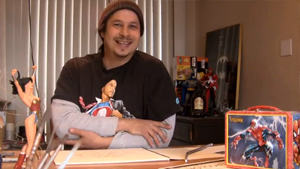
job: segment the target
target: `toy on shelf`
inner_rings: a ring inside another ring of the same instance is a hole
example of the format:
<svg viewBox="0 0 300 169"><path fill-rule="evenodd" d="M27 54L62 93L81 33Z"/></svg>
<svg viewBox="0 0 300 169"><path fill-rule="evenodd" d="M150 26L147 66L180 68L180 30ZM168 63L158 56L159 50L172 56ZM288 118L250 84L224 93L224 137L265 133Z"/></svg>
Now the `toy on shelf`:
<svg viewBox="0 0 300 169"><path fill-rule="evenodd" d="M192 114L190 113L192 108L190 103L192 95L194 94L197 81L199 81L203 77L207 70L208 66L208 59L204 57L184 56L177 56L176 58L177 60L176 65L177 75L176 79L175 86L176 93L179 99L180 104L183 108L183 112L182 115L185 116L191 116Z"/></svg>
<svg viewBox="0 0 300 169"><path fill-rule="evenodd" d="M201 78L202 83L204 86L206 90L205 95L205 100L206 98L205 104L206 102L205 108L205 112L209 114L210 114L211 111L214 115L216 115L214 111L216 107L216 89L220 88L219 87L217 83L218 78L216 74L214 72L213 74L212 68L209 68L208 72Z"/></svg>
<svg viewBox="0 0 300 169"><path fill-rule="evenodd" d="M181 94L182 92L181 99L181 104L183 107L183 115L190 116L191 116L190 111L190 101L193 94L195 90L196 84L197 80L192 78L194 77L193 75L190 77L191 78L182 82L182 90Z"/></svg>
<svg viewBox="0 0 300 169"><path fill-rule="evenodd" d="M208 66L208 59L204 57L183 56L177 56L176 69L177 75L176 80L187 80L191 78L191 76L193 76L192 78L199 80L203 77L207 70Z"/></svg>
<svg viewBox="0 0 300 169"><path fill-rule="evenodd" d="M201 82L197 81L195 88L195 90L191 98L191 103L190 101L191 109L191 116L196 117L202 117L206 116L205 109L205 99L203 93L203 88L204 88L201 84Z"/></svg>

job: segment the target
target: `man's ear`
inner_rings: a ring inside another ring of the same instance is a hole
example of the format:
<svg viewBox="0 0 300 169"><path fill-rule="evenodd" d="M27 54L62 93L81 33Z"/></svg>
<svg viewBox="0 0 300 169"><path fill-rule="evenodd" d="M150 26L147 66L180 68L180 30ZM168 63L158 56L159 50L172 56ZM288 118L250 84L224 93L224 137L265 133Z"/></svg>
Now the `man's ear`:
<svg viewBox="0 0 300 169"><path fill-rule="evenodd" d="M102 87L101 91L103 94L104 88L104 87Z"/></svg>
<svg viewBox="0 0 300 169"><path fill-rule="evenodd" d="M102 38L103 40L104 35L103 31L98 34L100 34L100 38Z"/></svg>

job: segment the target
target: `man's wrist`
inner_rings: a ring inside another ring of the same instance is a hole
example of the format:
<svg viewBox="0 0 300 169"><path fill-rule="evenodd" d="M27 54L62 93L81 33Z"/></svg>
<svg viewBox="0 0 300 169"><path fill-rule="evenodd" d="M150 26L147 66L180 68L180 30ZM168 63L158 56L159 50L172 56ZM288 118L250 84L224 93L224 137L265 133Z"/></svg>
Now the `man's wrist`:
<svg viewBox="0 0 300 169"><path fill-rule="evenodd" d="M100 136L98 141L97 142L99 143L99 147L96 148L98 149L105 149L109 148L110 145L112 141L113 137L102 137Z"/></svg>
<svg viewBox="0 0 300 169"><path fill-rule="evenodd" d="M128 126L127 123L129 122L125 122L128 120L125 118L118 118L118 122L117 126L116 133L120 131L128 131L127 126Z"/></svg>

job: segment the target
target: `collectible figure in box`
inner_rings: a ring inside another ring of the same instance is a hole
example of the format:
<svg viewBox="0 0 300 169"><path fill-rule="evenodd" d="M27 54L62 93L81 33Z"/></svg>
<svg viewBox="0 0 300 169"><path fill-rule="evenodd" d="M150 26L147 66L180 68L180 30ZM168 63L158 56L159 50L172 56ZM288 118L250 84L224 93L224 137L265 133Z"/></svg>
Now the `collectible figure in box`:
<svg viewBox="0 0 300 169"><path fill-rule="evenodd" d="M204 75L206 72L208 68L208 59L204 57L200 57L184 56L177 56L176 68L177 70L177 80L186 80L190 79L190 77L193 73L195 79L200 80Z"/></svg>
<svg viewBox="0 0 300 169"><path fill-rule="evenodd" d="M176 56L176 70L177 74L175 86L176 93L180 101L181 106L185 106L190 100L190 96L192 96L196 82L200 80L208 70L208 59L204 57L181 56L180 56Z"/></svg>
<svg viewBox="0 0 300 169"><path fill-rule="evenodd" d="M300 132L298 125L298 120L300 123L300 113L296 112L282 111L274 107L266 106L258 106L249 108L245 111L230 111L226 113L225 124L225 137L226 155L225 159L227 167L242 168L258 168L262 167L265 168L288 169L299 169L299 149L298 145Z"/></svg>
<svg viewBox="0 0 300 169"><path fill-rule="evenodd" d="M177 56L176 59L176 70L177 74L176 78L175 87L176 93L179 99L180 104L183 108L183 112L182 115L185 116L191 116L190 111L190 106L191 96L194 94L197 81L200 81L201 79L207 71L208 67L208 59L204 57L184 56Z"/></svg>

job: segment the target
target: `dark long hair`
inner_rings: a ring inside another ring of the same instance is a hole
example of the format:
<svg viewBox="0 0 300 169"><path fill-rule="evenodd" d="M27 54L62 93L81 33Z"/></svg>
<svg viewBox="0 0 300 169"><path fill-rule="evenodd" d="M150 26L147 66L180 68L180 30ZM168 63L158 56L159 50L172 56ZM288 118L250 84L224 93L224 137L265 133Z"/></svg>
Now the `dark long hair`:
<svg viewBox="0 0 300 169"><path fill-rule="evenodd" d="M18 71L17 70L18 76L16 79L19 83L19 84L21 87L24 93L25 91L25 85L29 82L31 81L32 83L33 81L31 77L24 77L20 78L20 72ZM13 80L9 80L9 81L12 86L12 94L17 95L15 94L19 94L16 86Z"/></svg>

